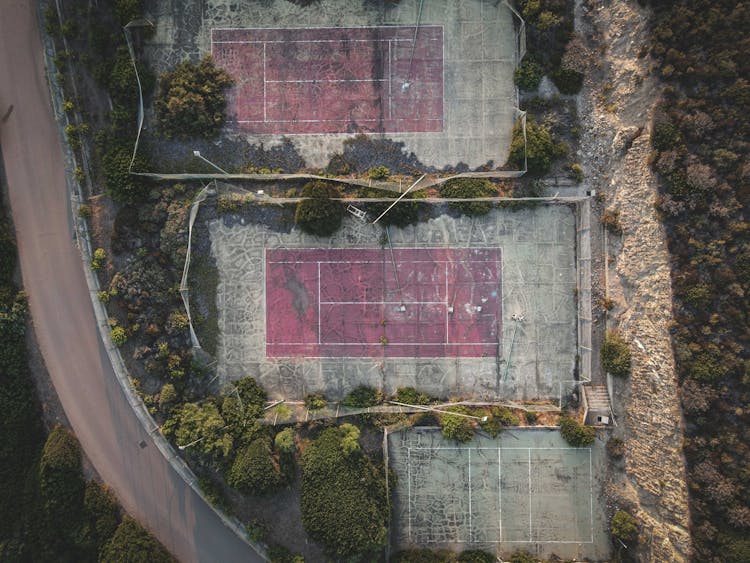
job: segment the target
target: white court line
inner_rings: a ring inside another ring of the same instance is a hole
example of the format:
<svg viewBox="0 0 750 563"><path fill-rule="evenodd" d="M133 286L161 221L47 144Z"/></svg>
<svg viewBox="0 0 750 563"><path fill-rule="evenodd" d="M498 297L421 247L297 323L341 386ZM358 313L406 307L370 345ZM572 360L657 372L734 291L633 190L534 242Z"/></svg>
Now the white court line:
<svg viewBox="0 0 750 563"><path fill-rule="evenodd" d="M531 509L532 505L531 480L531 448L528 448L528 487L529 509L529 542L533 541L532 540L532 513Z"/></svg>
<svg viewBox="0 0 750 563"><path fill-rule="evenodd" d="M267 120L267 91L266 68L266 44L267 43L263 42L263 117L263 121L266 122Z"/></svg>
<svg viewBox="0 0 750 563"><path fill-rule="evenodd" d="M499 541L502 542L502 470L501 453L501 449L498 449L498 496L499 534Z"/></svg>
<svg viewBox="0 0 750 563"><path fill-rule="evenodd" d="M468 515L469 519L469 537L468 541L473 541L472 526L472 497L471 474L471 449L468 449L468 477L469 499Z"/></svg>

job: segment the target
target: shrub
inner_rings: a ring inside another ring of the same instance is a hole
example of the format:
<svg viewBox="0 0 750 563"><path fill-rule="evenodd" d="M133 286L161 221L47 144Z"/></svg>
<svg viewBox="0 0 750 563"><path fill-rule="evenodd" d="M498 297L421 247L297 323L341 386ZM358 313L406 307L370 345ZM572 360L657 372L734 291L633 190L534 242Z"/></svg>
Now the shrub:
<svg viewBox="0 0 750 563"><path fill-rule="evenodd" d="M524 142L522 123L519 121L514 128L508 161L513 166L520 169L524 164L524 157L526 157L528 172L534 174L545 174L549 169L553 159L557 154L551 133L547 127L538 124L532 119L528 117L526 125L526 142Z"/></svg>
<svg viewBox="0 0 750 563"><path fill-rule="evenodd" d="M45 443L39 465L39 483L45 511L50 517L63 519L67 516L78 512L83 501L84 487L81 465L81 450L78 442L71 432L60 426L56 426L50 433Z"/></svg>
<svg viewBox="0 0 750 563"><path fill-rule="evenodd" d="M326 404L325 398L322 394L318 393L309 393L304 397L304 401L305 407L309 410L319 410L325 408Z"/></svg>
<svg viewBox="0 0 750 563"><path fill-rule="evenodd" d="M415 224L419 222L419 213L425 204L415 201L423 197L424 191L418 190L409 193L388 211L378 222L385 226L393 225L399 227L404 227L411 224ZM391 191L374 188L363 188L358 191L358 196L364 198L396 198L396 194ZM391 204L391 202L368 202L366 206L367 211L375 217L380 216Z"/></svg>
<svg viewBox="0 0 750 563"><path fill-rule="evenodd" d="M106 258L106 251L101 248L97 248L94 252L92 257L91 266L94 271L99 271L103 268Z"/></svg>
<svg viewBox="0 0 750 563"><path fill-rule="evenodd" d="M512 563L537 563L537 559L525 550L515 550L511 555L509 562Z"/></svg>
<svg viewBox="0 0 750 563"><path fill-rule="evenodd" d="M418 392L414 387L399 387L393 399L398 402L414 405L426 405L430 403L431 399L427 394Z"/></svg>
<svg viewBox="0 0 750 563"><path fill-rule="evenodd" d="M387 179L390 175L390 169L384 166L380 165L371 168L368 172L368 176L370 179L377 180Z"/></svg>
<svg viewBox="0 0 750 563"><path fill-rule="evenodd" d="M488 420L480 423L483 430L487 432L493 437L499 435L504 426L517 426L520 422L517 416L514 415L511 410L506 407L496 406L491 408Z"/></svg>
<svg viewBox="0 0 750 563"><path fill-rule="evenodd" d="M334 201L330 198L340 197L338 190L333 186L321 181L316 181L306 184L302 191L302 197L308 198L298 203L295 214L295 223L305 232L319 236L330 236L340 227L343 216L343 205L338 201Z"/></svg>
<svg viewBox="0 0 750 563"><path fill-rule="evenodd" d="M283 480L278 461L273 455L271 448L271 439L265 436L255 440L248 446L238 452L232 465L227 474L227 483L231 486L244 494L255 495L267 494L276 490L283 484Z"/></svg>
<svg viewBox="0 0 750 563"><path fill-rule="evenodd" d="M622 234L622 226L620 220L620 214L619 210L608 208L604 210L600 219L600 223L609 231L614 234Z"/></svg>
<svg viewBox="0 0 750 563"><path fill-rule="evenodd" d="M147 561L151 563L171 563L175 561L164 547L140 525L137 521L126 515L118 527L113 536L101 552L99 559L99 563L119 563L125 561Z"/></svg>
<svg viewBox="0 0 750 563"><path fill-rule="evenodd" d="M352 454L347 455L344 444L347 440L351 441L353 434L351 425L325 429L305 450L302 456L302 483L301 500L302 522L310 538L324 546L327 552L337 558L349 558L357 554L371 552L381 549L387 538L386 524L388 512L383 469L374 465L358 449Z"/></svg>
<svg viewBox="0 0 750 563"><path fill-rule="evenodd" d="M193 137L211 138L217 135L226 120L226 107L225 90L233 84L233 80L226 71L215 66L211 56L207 55L197 65L187 61L160 76L159 89L155 102L156 114L163 134L168 138L186 139Z"/></svg>
<svg viewBox="0 0 750 563"><path fill-rule="evenodd" d="M532 424L532 425L536 423L538 419L538 415L536 412L532 411L529 411L525 412L525 418L527 422L527 423Z"/></svg>
<svg viewBox="0 0 750 563"><path fill-rule="evenodd" d="M116 326L111 329L110 333L111 339L114 345L119 347L123 345L127 340L127 336L126 331L121 326Z"/></svg>
<svg viewBox="0 0 750 563"><path fill-rule="evenodd" d="M132 203L142 201L148 193L148 187L129 173L132 154L130 149L123 147L114 147L106 152L102 159L102 166L106 193L114 200L123 203Z"/></svg>
<svg viewBox="0 0 750 563"><path fill-rule="evenodd" d="M584 178L584 173L582 165L576 162L571 164L570 168L572 176L576 183L581 183Z"/></svg>
<svg viewBox="0 0 750 563"><path fill-rule="evenodd" d="M542 66L529 57L525 57L519 66L514 72L514 83L521 89L527 91L534 91L538 88L544 73Z"/></svg>
<svg viewBox="0 0 750 563"><path fill-rule="evenodd" d="M634 517L624 510L617 510L612 519L611 526L611 532L614 537L624 542L634 539L637 533L637 523Z"/></svg>
<svg viewBox="0 0 750 563"><path fill-rule="evenodd" d="M114 5L114 11L121 25L125 25L132 20L142 15L143 7L143 0L115 0Z"/></svg>
<svg viewBox="0 0 750 563"><path fill-rule="evenodd" d="M617 333L613 331L608 331L601 349L601 359L603 368L612 375L618 377L626 377L630 375L631 367L631 355L629 347L623 338Z"/></svg>
<svg viewBox="0 0 750 563"><path fill-rule="evenodd" d="M458 178L447 181L441 188L440 193L441 197L446 198L461 198L468 199L497 196L498 192L494 185L485 179L477 178ZM488 213L492 207L492 202L480 201L482 202L453 202L449 204L451 208L463 214L475 216L484 215Z"/></svg>
<svg viewBox="0 0 750 563"><path fill-rule="evenodd" d="M85 485L84 502L84 510L87 521L83 529L84 541L94 558L100 550L114 534L120 522L119 508L116 499L113 494L108 488L94 481L90 481Z"/></svg>
<svg viewBox="0 0 750 563"><path fill-rule="evenodd" d="M342 402L342 405L351 408L364 408L374 406L382 402L383 398L382 392L380 390L364 385L360 385L353 390L346 396Z"/></svg>
<svg viewBox="0 0 750 563"><path fill-rule="evenodd" d="M577 94L581 90L583 83L583 74L575 70L562 67L560 67L552 73L551 78L554 83L562 94L569 95Z"/></svg>
<svg viewBox="0 0 750 563"><path fill-rule="evenodd" d="M288 427L276 434L274 441L274 446L277 451L282 454L292 454L295 448L294 431L292 427Z"/></svg>
<svg viewBox="0 0 750 563"><path fill-rule="evenodd" d="M625 452L624 443L622 439L616 438L610 438L607 442L606 448L608 455L614 459L621 459Z"/></svg>
<svg viewBox="0 0 750 563"><path fill-rule="evenodd" d="M493 554L482 550L475 549L473 550L467 550L460 553L457 559L458 563L494 563L497 561L497 557Z"/></svg>
<svg viewBox="0 0 750 563"><path fill-rule="evenodd" d="M471 419L462 416L458 416L450 414L445 414L441 416L442 435L446 438L460 442L468 442L472 440L474 435L474 426Z"/></svg>
<svg viewBox="0 0 750 563"><path fill-rule="evenodd" d="M582 447L590 445L595 441L596 433L594 428L583 425L573 418L567 415L563 415L560 419L560 432L563 438L573 447Z"/></svg>
<svg viewBox="0 0 750 563"><path fill-rule="evenodd" d="M652 145L656 150L663 151L669 150L675 148L680 142L680 136L679 131L675 125L669 120L661 120L654 125L651 139Z"/></svg>

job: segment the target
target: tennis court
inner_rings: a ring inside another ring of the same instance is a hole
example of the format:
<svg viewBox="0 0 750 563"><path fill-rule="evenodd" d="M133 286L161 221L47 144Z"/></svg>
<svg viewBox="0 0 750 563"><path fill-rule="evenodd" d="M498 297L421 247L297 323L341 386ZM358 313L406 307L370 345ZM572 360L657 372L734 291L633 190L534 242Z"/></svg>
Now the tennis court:
<svg viewBox="0 0 750 563"><path fill-rule="evenodd" d="M443 27L427 24L418 29L414 26L380 26L335 28L211 29L211 47L214 60L234 77L236 82L228 93L228 115L246 132L261 134L296 134L370 132L438 132L443 130Z"/></svg>
<svg viewBox="0 0 750 563"><path fill-rule="evenodd" d="M589 448L570 448L560 437L557 430L512 429L497 438L479 437L464 445L447 440L436 429L415 429L389 435L390 465L399 477L392 492L395 508L395 544L402 546L415 545L437 547L455 544L493 545L501 551L548 543L547 549L560 554L566 552L589 556L607 547L606 534L601 530L596 473L599 455L596 445Z"/></svg>
<svg viewBox="0 0 750 563"><path fill-rule="evenodd" d="M362 249L343 249L268 249L266 253L266 309L267 355L271 357L303 356L310 357L483 357L497 355L502 329L501 248L476 248L466 249L434 248Z"/></svg>

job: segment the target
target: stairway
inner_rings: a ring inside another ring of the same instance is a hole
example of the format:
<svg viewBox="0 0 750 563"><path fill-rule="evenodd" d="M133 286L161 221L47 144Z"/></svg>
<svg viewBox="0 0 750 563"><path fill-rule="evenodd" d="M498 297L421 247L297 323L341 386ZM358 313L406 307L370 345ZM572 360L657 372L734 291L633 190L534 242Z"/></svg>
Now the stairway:
<svg viewBox="0 0 750 563"><path fill-rule="evenodd" d="M605 386L594 386L584 385L583 387L588 407L587 424L605 424L604 420L598 420L597 417L606 417L609 419L607 423L611 422L611 409L608 392Z"/></svg>

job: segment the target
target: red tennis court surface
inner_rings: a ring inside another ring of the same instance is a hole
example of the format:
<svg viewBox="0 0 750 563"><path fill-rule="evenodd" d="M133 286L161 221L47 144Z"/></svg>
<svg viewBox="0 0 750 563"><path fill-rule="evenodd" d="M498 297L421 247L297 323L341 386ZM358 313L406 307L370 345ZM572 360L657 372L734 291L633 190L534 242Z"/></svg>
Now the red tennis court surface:
<svg viewBox="0 0 750 563"><path fill-rule="evenodd" d="M387 249L268 249L266 253L266 307L267 357L480 357L496 355L501 338L501 250L497 248L481 249L394 249L392 253Z"/></svg>
<svg viewBox="0 0 750 563"><path fill-rule="evenodd" d="M345 28L213 29L211 35L213 59L234 77L235 84L228 94L228 113L244 130L259 134L296 134L374 132L438 132L443 130L443 30L441 26L419 26L415 43L413 26L392 26Z"/></svg>

